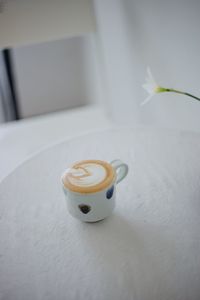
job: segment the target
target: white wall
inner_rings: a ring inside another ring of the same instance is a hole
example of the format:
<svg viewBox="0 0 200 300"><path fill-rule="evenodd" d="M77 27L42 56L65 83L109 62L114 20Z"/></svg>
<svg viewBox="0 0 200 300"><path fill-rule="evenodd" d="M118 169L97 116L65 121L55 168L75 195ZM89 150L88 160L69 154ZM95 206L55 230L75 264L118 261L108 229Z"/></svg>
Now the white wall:
<svg viewBox="0 0 200 300"><path fill-rule="evenodd" d="M132 55L130 51L130 38L127 31L126 17L123 10L121 0L111 0L105 1L95 0L94 3L97 25L97 43L99 46L99 60L101 65L100 68L104 82L105 97L108 104L108 107L111 117L118 122L130 122L139 120L139 116L137 100L138 94L134 84L138 76L134 69L139 69L136 59L135 64L131 65Z"/></svg>
<svg viewBox="0 0 200 300"><path fill-rule="evenodd" d="M107 79L108 93L108 99L113 117L117 121L121 120L122 123L131 124L138 121L154 125L177 128L200 130L200 104L194 100L177 95L171 95L163 94L158 95L146 106L140 107L140 102L144 99L146 95L141 86L144 81L146 68L149 64L158 81L162 85L182 89L200 96L200 83L199 79L200 61L199 57L200 49L200 37L199 33L200 23L199 13L200 9L200 1L196 0L170 0L166 1L150 0L109 0L105 1L95 0L95 10L96 14L98 35L101 46L103 60L105 66L104 71L104 75Z"/></svg>
<svg viewBox="0 0 200 300"><path fill-rule="evenodd" d="M101 91L98 74L93 35L88 35L64 39L46 43L16 48L13 51L15 67L15 72L17 83L20 113L22 117L28 117L36 115L93 103L97 103Z"/></svg>
<svg viewBox="0 0 200 300"><path fill-rule="evenodd" d="M35 0L3 0L3 1L0 17L0 48L11 47L26 45L59 39L69 36L75 36L94 31L94 20L91 1L92 0Z"/></svg>

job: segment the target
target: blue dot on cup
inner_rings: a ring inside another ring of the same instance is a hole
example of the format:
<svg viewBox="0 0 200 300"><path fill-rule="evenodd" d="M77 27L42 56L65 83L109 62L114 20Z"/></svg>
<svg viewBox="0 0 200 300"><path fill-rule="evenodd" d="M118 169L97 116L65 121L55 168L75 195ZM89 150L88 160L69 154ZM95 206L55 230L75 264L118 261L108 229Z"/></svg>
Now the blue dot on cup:
<svg viewBox="0 0 200 300"><path fill-rule="evenodd" d="M106 193L106 195L107 199L108 199L112 198L114 190L114 186L112 186Z"/></svg>

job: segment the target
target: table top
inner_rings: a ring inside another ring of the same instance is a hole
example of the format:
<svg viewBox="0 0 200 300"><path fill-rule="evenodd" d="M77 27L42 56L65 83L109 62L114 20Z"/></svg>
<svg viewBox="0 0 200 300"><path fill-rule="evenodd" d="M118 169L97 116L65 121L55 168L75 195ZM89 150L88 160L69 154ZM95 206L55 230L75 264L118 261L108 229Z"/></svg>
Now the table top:
<svg viewBox="0 0 200 300"><path fill-rule="evenodd" d="M75 136L88 133L99 130L111 128L113 124L109 119L102 107L98 105L86 105L88 106L79 107L69 110L56 112L21 120L15 121L9 123L1 124L0 129L0 181L10 173L27 158L49 146L59 142L64 139L70 139Z"/></svg>
<svg viewBox="0 0 200 300"><path fill-rule="evenodd" d="M0 299L18 300L27 299L77 299L90 299L157 300L164 299L199 300L200 290L200 179L200 135L191 133L155 130L144 128L128 129L124 128L85 135L56 145L41 152L24 163L1 182L0 189ZM126 179L117 186L117 206L112 216L103 221L93 224L83 223L75 219L68 214L60 185L60 175L65 168L74 161L95 158L109 161L118 158L128 163L130 170Z"/></svg>

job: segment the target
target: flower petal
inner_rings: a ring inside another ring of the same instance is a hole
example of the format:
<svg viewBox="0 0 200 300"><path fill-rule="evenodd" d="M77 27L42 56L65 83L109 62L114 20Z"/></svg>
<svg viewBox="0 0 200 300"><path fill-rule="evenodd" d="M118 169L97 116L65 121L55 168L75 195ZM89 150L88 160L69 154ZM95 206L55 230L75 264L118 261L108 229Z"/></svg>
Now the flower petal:
<svg viewBox="0 0 200 300"><path fill-rule="evenodd" d="M148 81L152 83L153 85L157 86L156 80L154 78L151 71L150 67L147 67L147 71Z"/></svg>
<svg viewBox="0 0 200 300"><path fill-rule="evenodd" d="M148 97L141 103L141 107L142 106L149 102L150 100L153 96L153 94L152 94L148 95Z"/></svg>
<svg viewBox="0 0 200 300"><path fill-rule="evenodd" d="M145 84L143 84L143 88L150 94L154 94L155 92L155 90L157 86L155 79L154 79L150 69L148 66L147 71L147 75Z"/></svg>
<svg viewBox="0 0 200 300"><path fill-rule="evenodd" d="M150 83L146 83L141 86L150 94L153 94L154 92L154 85L153 87Z"/></svg>
<svg viewBox="0 0 200 300"><path fill-rule="evenodd" d="M158 86L153 76L149 67L147 67L147 74L146 81L142 86L148 93L149 94L147 98L140 104L143 105L150 101L150 100L153 96L154 95L158 92Z"/></svg>

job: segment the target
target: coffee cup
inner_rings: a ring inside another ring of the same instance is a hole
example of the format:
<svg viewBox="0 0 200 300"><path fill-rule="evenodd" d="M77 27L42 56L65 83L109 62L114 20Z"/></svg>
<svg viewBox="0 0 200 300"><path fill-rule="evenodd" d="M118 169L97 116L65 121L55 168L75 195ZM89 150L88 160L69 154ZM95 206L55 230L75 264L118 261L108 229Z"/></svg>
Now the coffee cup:
<svg viewBox="0 0 200 300"><path fill-rule="evenodd" d="M89 222L96 222L110 216L115 206L116 190L116 185L125 178L128 172L128 165L124 163L121 160L117 159L109 163L101 160L83 160L75 163L70 167L66 169L62 175L61 180L62 186L65 196L69 213L74 217L82 221Z"/></svg>

